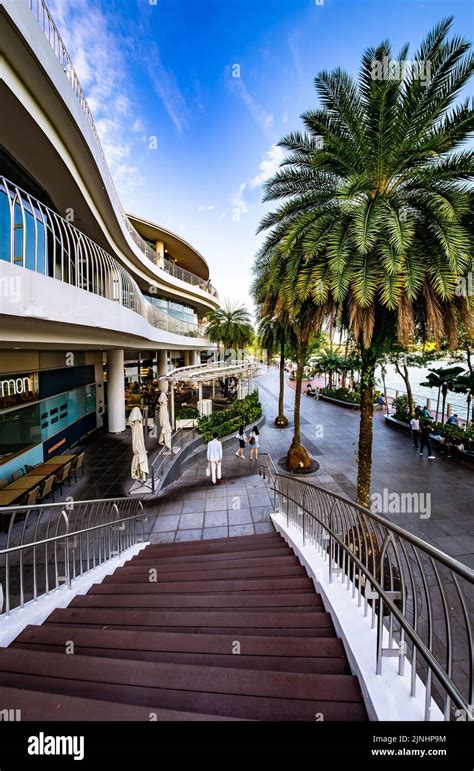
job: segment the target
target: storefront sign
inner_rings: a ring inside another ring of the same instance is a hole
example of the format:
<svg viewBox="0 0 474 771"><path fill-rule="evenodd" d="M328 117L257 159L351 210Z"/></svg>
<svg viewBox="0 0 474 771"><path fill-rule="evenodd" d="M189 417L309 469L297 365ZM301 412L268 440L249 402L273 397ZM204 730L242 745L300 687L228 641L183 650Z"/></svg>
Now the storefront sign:
<svg viewBox="0 0 474 771"><path fill-rule="evenodd" d="M34 373L27 375L15 375L0 377L0 409L6 408L27 402L34 401L38 398L37 375Z"/></svg>

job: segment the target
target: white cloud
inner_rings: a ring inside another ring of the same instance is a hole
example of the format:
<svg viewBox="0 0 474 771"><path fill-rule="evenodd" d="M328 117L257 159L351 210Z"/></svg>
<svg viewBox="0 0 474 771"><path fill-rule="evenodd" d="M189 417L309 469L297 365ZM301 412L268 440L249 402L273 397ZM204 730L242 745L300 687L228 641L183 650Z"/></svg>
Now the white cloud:
<svg viewBox="0 0 474 771"><path fill-rule="evenodd" d="M201 213L202 212L207 211L211 211L215 209L217 207L214 205L199 205L197 211Z"/></svg>
<svg viewBox="0 0 474 771"><path fill-rule="evenodd" d="M284 155L283 149L277 145L273 145L265 154L259 166L260 173L247 183L250 190L260 186L274 175L283 159Z"/></svg>
<svg viewBox="0 0 474 771"><path fill-rule="evenodd" d="M274 116L268 112L257 102L249 91L241 77L232 77L230 74L227 78L227 83L229 90L237 96L247 109L255 122L262 132L268 137L270 136L270 130L273 124Z"/></svg>
<svg viewBox="0 0 474 771"><path fill-rule="evenodd" d="M249 210L249 205L246 197L246 193L259 187L272 177L277 170L284 156L282 148L273 144L264 155L259 165L259 174L251 179L242 183L231 199L234 214L238 220L242 214L247 214Z"/></svg>

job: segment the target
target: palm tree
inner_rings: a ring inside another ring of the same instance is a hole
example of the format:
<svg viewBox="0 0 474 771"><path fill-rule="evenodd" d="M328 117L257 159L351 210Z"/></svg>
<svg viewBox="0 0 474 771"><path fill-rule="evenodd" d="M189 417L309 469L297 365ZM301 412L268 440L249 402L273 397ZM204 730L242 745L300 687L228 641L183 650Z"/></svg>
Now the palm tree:
<svg viewBox="0 0 474 771"><path fill-rule="evenodd" d="M278 249L286 278L295 288L298 303L310 302L315 313L323 306L330 308L353 337L361 359L361 407L358 458L357 498L360 504L369 506L372 459L373 406L376 362L396 344L409 345L417 329L423 337L437 340L445 333L452 348L456 345L457 326L472 326L473 298L457 293L459 278L472 269L471 230L466 224L473 197L467 184L473 169L474 151L460 149L474 126L474 111L469 102L454 103L472 73L473 62L468 43L460 37L447 40L452 18L439 23L427 36L412 59L416 63L431 62L430 80L422 82L414 71L401 66L407 58L408 45L395 58L387 41L364 52L357 82L340 69L319 73L314 82L321 106L302 115L307 133L292 132L279 143L290 153L266 186L265 201L283 200L281 207L263 217L259 230L269 230L262 253ZM398 61L398 77L377 77L384 61Z"/></svg>
<svg viewBox="0 0 474 771"><path fill-rule="evenodd" d="M474 377L469 371L458 375L451 384L451 388L452 392L466 395L466 405L467 409L466 416L466 428L468 427L470 422L474 420L474 406L473 409L472 419L471 416L471 404L474 391Z"/></svg>
<svg viewBox="0 0 474 771"><path fill-rule="evenodd" d="M219 344L222 342L225 349L232 349L239 351L252 344L254 337L254 330L251 323L251 316L244 306L231 305L227 300L222 308L220 307L210 312L207 318L207 334L210 340Z"/></svg>
<svg viewBox="0 0 474 771"><path fill-rule="evenodd" d="M438 396L436 412L436 420L438 420L440 393L442 396L442 400L441 423L444 423L445 409L447 395L449 391L453 389L459 375L464 372L462 367L457 366L453 367L435 368L427 370L431 373L427 376L426 382L420 384L421 386L431 388L438 388Z"/></svg>
<svg viewBox="0 0 474 771"><path fill-rule="evenodd" d="M344 359L332 350L328 351L323 351L317 358L315 362L315 372L318 373L328 374L328 386L331 390L333 387L333 376L344 369L345 363Z"/></svg>
<svg viewBox="0 0 474 771"><path fill-rule="evenodd" d="M266 350L268 355L279 354L279 385L278 414L274 421L276 426L282 428L288 426L288 419L284 413L285 362L285 352L287 340L289 340L290 332L285 324L283 320L271 315L261 317L258 329L258 337L261 345Z"/></svg>

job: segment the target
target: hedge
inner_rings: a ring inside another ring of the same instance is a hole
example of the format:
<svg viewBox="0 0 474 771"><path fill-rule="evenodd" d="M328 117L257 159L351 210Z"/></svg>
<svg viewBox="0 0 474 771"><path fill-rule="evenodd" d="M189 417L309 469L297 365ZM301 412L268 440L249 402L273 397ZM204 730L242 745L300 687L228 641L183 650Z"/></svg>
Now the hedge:
<svg viewBox="0 0 474 771"><path fill-rule="evenodd" d="M229 409L217 412L209 416L203 416L198 419L197 424L198 431L202 434L205 442L211 441L214 432L217 432L219 437L223 437L233 432L238 430L241 425L248 425L256 421L262 415L262 408L258 398L258 393L253 393L241 400L237 400Z"/></svg>

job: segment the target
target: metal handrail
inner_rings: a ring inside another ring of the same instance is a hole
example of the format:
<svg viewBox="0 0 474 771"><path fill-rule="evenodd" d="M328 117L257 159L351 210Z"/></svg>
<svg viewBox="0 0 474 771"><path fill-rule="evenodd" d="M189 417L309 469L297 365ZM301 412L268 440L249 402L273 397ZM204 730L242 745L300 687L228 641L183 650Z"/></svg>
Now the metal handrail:
<svg viewBox="0 0 474 771"><path fill-rule="evenodd" d="M143 317L154 327L185 336L198 337L205 332L202 324L194 324L174 318L148 300L142 293L136 281L117 260L91 239L47 206L0 174L0 203L5 199L9 212L9 220L2 236L8 241L11 264L31 269L39 273L100 296L134 311Z"/></svg>
<svg viewBox="0 0 474 771"><path fill-rule="evenodd" d="M144 541L144 524L146 520L142 501L128 497L24 506L0 507L0 515L11 515L5 547L0 550L0 587L5 583L5 615L8 616L14 607L24 607L27 597L36 602L41 594L46 595L64 584L70 589L74 580L111 559L118 556L127 548ZM64 571L60 576L59 547L64 548ZM38 593L40 574L43 573L44 592ZM15 527L23 516L23 526ZM141 521L141 533L137 532L137 525ZM38 558L40 553L44 556L40 563Z"/></svg>
<svg viewBox="0 0 474 771"><path fill-rule="evenodd" d="M41 28L51 47L69 83L81 109L86 117L102 161L125 227L135 243L150 260L155 263L156 255L154 251L138 232L130 221L120 201L89 105L68 52L52 16L44 0L27 0L29 8ZM185 278L183 280L194 285L199 285L201 289L217 297L217 292L210 282L205 281L196 275L182 269L178 269L189 275L192 280ZM167 272L172 273L169 263Z"/></svg>
<svg viewBox="0 0 474 771"><path fill-rule="evenodd" d="M279 473L268 453L260 455L259 473L270 480L274 498L276 516L281 515L302 533L303 544L311 543L328 564L328 578L331 583L337 575L367 615L371 606L372 628L377 627L375 674L382 674L383 659L388 656L399 657L398 675L403 675L405 659L412 664L410 696L416 696L417 673L423 679L426 688L425 719L430 720L431 696L442 705L445 718L473 720L473 637L466 595L474 583L474 571L438 549L399 527L383 516L312 483ZM453 675L454 654L453 619L463 624L463 634L456 637L457 657L461 648L469 664L469 681L467 685L459 674ZM433 604L438 603L436 623L436 641ZM433 676L437 682L437 688L432 688ZM384 642L388 634L388 645Z"/></svg>

